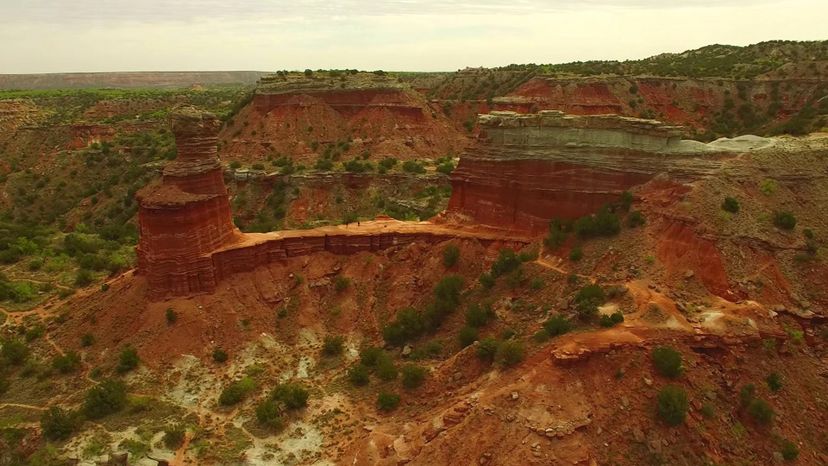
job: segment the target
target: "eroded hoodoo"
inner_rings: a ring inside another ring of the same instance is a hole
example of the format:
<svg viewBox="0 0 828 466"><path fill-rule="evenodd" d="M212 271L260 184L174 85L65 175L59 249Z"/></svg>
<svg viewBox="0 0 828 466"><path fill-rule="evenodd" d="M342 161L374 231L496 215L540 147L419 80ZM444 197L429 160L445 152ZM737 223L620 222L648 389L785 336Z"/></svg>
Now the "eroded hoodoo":
<svg viewBox="0 0 828 466"><path fill-rule="evenodd" d="M137 248L138 273L147 277L150 295L186 295L214 290L217 282L210 253L223 246L233 242L239 234L232 221L229 199L217 153L217 136L221 122L213 115L187 106L175 110L170 117L178 152L177 159L165 167L161 182L146 187L138 192L140 241Z"/></svg>

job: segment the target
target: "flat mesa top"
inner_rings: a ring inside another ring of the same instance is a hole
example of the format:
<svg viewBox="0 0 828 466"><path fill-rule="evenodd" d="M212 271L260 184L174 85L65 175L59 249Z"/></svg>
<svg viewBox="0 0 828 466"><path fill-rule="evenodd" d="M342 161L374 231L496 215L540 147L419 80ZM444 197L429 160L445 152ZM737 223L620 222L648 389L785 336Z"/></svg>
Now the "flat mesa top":
<svg viewBox="0 0 828 466"><path fill-rule="evenodd" d="M388 76L362 72L354 74L343 72L336 76L331 76L326 73L316 73L310 76L298 75L270 75L261 78L256 90L256 94L279 94L297 92L315 92L389 89L398 90L410 88L407 84L400 82L396 79Z"/></svg>

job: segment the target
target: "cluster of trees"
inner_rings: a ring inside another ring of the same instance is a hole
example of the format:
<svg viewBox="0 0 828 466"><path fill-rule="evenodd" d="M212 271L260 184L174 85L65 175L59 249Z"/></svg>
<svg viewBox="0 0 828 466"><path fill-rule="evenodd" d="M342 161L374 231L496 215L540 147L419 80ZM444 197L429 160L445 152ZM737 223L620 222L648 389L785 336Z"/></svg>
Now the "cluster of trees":
<svg viewBox="0 0 828 466"><path fill-rule="evenodd" d="M284 423L284 418L289 412L299 410L306 407L309 399L309 392L303 385L296 383L284 383L276 386L265 399L258 404L256 408L256 418L260 424L271 429L280 429Z"/></svg>
<svg viewBox="0 0 828 466"><path fill-rule="evenodd" d="M83 402L79 410L65 409L58 406L52 406L43 413L40 420L41 427L45 437L50 440L64 440L70 437L82 424L85 419L97 420L123 410L128 404L126 385L121 381L113 379L106 379L87 391Z"/></svg>
<svg viewBox="0 0 828 466"><path fill-rule="evenodd" d="M422 312L412 308L404 309L398 312L394 320L386 325L383 329L383 336L386 342L396 346L400 346L420 336L426 332L437 329L446 317L457 309L460 303L463 281L461 277L455 275L451 275L444 278L435 286L432 299Z"/></svg>

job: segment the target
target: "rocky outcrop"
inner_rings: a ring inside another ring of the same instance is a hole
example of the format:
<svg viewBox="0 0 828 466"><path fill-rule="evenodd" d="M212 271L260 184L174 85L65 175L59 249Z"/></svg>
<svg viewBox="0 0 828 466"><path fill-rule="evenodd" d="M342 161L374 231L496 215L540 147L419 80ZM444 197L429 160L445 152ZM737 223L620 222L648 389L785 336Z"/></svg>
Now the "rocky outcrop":
<svg viewBox="0 0 828 466"><path fill-rule="evenodd" d="M229 199L217 153L218 120L210 114L185 107L172 112L172 127L178 150L178 158L164 168L161 182L145 188L138 193L140 242L137 248L138 274L146 276L150 298L185 296L214 291L219 281L234 273L251 270L258 266L290 257L325 251L337 254L351 254L362 251L375 251L416 242L435 243L457 237L475 238L485 244L497 241L507 244L525 244L525 240L468 233L424 223L398 222L390 219L353 226L324 227L312 230L288 231L260 234L241 234L232 223Z"/></svg>
<svg viewBox="0 0 828 466"><path fill-rule="evenodd" d="M457 169L452 174L452 196L448 208L448 217L454 214L471 218L474 222L504 228L538 233L544 231L552 218L575 218L592 213L605 204L617 200L622 192L664 173L679 181L690 181L715 171L729 152L718 146L681 140L682 129L655 121L607 115L595 116L573 116L554 111L544 111L537 114L522 115L512 112L495 112L489 115L481 115L480 122L483 140L464 154Z"/></svg>
<svg viewBox="0 0 828 466"><path fill-rule="evenodd" d="M322 154L334 152L343 160L360 156L377 157L392 156L396 158L440 157L461 151L468 139L442 113L433 109L421 94L392 78L366 73L335 77L325 76L321 74L310 77L292 75L262 79L249 104L230 120L221 135L223 157L248 160L264 159L277 154L291 157L296 161L315 162Z"/></svg>
<svg viewBox="0 0 828 466"><path fill-rule="evenodd" d="M516 111L522 113L534 113L541 110L552 109L580 115L614 114L630 116L648 116L675 124L685 125L700 132L711 130L722 133L732 132L734 124L753 131L764 130L788 120L828 92L828 83L823 79L810 78L776 80L772 79L739 80L720 78L686 78L631 76L589 77L575 77L567 78L539 76L526 82L507 95L493 98L493 109Z"/></svg>
<svg viewBox="0 0 828 466"><path fill-rule="evenodd" d="M161 183L149 186L138 192L140 241L137 248L138 273L148 277L150 294L159 295L171 294L180 295L208 291L215 288L216 280L209 254L221 247L238 240L239 234L232 221L229 201L216 149L219 122L213 115L185 107L174 112L171 119L178 149L178 158L164 169Z"/></svg>

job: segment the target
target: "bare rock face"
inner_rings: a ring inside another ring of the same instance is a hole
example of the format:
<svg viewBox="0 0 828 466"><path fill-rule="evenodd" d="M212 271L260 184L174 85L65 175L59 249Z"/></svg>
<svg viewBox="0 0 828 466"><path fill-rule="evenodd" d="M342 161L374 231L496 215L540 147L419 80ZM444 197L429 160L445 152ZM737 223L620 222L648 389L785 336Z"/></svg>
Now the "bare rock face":
<svg viewBox="0 0 828 466"><path fill-rule="evenodd" d="M603 205L617 200L622 192L664 173L678 181L690 181L714 172L731 153L714 146L681 139L682 128L662 124L656 121L610 115L580 116L567 115L557 111L543 111L528 115L511 112L497 112L479 117L483 140L464 154L452 176L453 191L448 208L449 213L472 219L477 223L515 230L539 233L545 231L551 218L572 219L595 212Z"/></svg>
<svg viewBox="0 0 828 466"><path fill-rule="evenodd" d="M190 106L175 110L171 117L178 153L178 158L164 169L162 182L145 188L138 193L140 242L137 248L138 262L138 273L147 276L151 295L183 295L209 291L215 288L216 280L209 253L236 240L240 234L232 222L229 201L216 148L219 121L211 114L198 111Z"/></svg>

